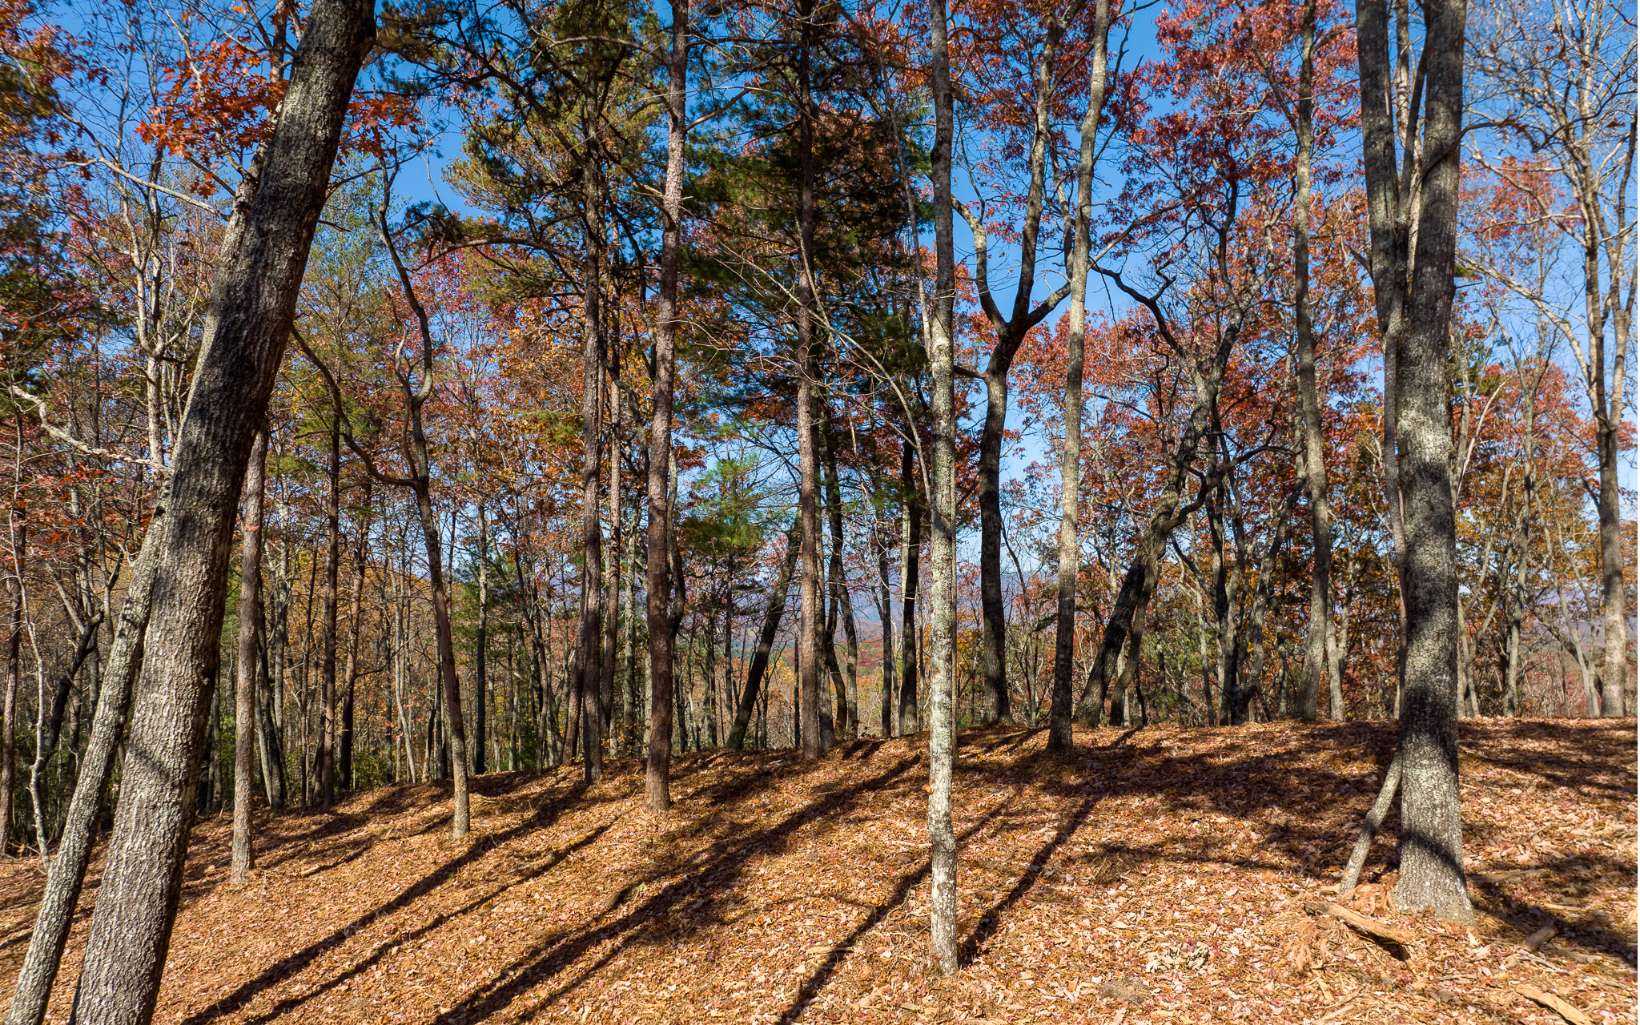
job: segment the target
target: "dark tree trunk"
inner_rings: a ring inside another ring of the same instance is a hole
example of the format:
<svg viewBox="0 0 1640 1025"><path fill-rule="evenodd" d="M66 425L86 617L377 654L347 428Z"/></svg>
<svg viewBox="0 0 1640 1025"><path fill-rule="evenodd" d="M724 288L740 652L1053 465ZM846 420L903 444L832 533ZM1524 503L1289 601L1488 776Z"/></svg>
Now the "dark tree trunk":
<svg viewBox="0 0 1640 1025"><path fill-rule="evenodd" d="M621 456L623 445L623 410L616 378L620 362L615 337L608 337L607 415L611 422L610 441L606 447L608 467L607 506L610 533L604 561L603 599L598 691L601 729L603 735L608 736L612 728L616 691L616 671L619 652L620 618L620 592L623 531L621 502L622 479Z"/></svg>
<svg viewBox="0 0 1640 1025"><path fill-rule="evenodd" d="M804 758L815 758L824 752L826 738L821 726L822 712L821 677L826 666L821 647L821 589L819 468L815 387L819 371L818 348L814 328L815 291L811 265L815 227L815 166L812 98L810 94L814 11L814 0L799 0L796 58L798 270L796 288L796 345L794 368L797 384L796 432L799 455L798 510L800 540L798 648L801 656L799 683L801 738L800 750Z"/></svg>
<svg viewBox="0 0 1640 1025"><path fill-rule="evenodd" d="M901 464L901 483L903 495L901 622L898 673L900 681L900 693L898 711L898 734L903 736L919 732L917 633L917 595L920 577L920 555L922 543L922 506L911 445L908 441L902 443Z"/></svg>
<svg viewBox="0 0 1640 1025"><path fill-rule="evenodd" d="M838 473L835 431L828 412L824 434L826 501L832 542L828 572L831 595L831 614L826 633L826 644L833 653L831 659L842 693L839 707L844 716L839 731L851 740L859 735L858 682L859 645L850 589L847 582L844 554L844 523L840 481ZM835 625L840 622L844 632L846 665L838 669L835 657Z"/></svg>
<svg viewBox="0 0 1640 1025"><path fill-rule="evenodd" d="M983 684L988 704L983 716L986 721L1005 719L1010 714L1006 671L1007 635L1006 607L1002 584L1003 525L1000 496L1000 461L1008 398L1007 369L1005 365L999 372L989 372L985 375L986 411L980 438L979 461L981 544L980 562L982 657Z"/></svg>
<svg viewBox="0 0 1640 1025"><path fill-rule="evenodd" d="M602 256L605 229L596 152L589 141L582 174L586 249L582 281L583 335L582 457L580 526L582 555L579 626L573 672L579 716L584 780L596 782L602 775L602 720L599 694L602 663L602 532L599 506L602 458L604 348L600 309L603 280Z"/></svg>
<svg viewBox="0 0 1640 1025"><path fill-rule="evenodd" d="M769 603L765 611L745 686L740 694L735 719L728 738L728 746L736 750L742 750L749 724L771 657L775 641L787 602L787 598L799 551L799 543L793 532L787 535L787 553L769 596Z"/></svg>
<svg viewBox="0 0 1640 1025"><path fill-rule="evenodd" d="M487 771L488 681L488 554L489 546L487 509L482 501L477 504L478 535L477 568L478 598L478 618L475 634L475 684L474 775L481 775Z"/></svg>
<svg viewBox="0 0 1640 1025"><path fill-rule="evenodd" d="M1393 351L1397 377L1391 389L1386 381L1386 403L1394 411L1399 448L1398 478L1405 535L1400 582L1406 613L1400 724L1401 786L1401 872L1394 896L1398 907L1464 918L1471 913L1464 874L1457 755L1457 608L1455 531L1450 473L1451 437L1447 362L1454 283L1466 0L1429 0L1424 4L1425 34L1420 69L1424 81L1423 134L1415 179L1418 184L1417 251L1408 276L1407 211L1413 208L1412 197L1400 195L1389 59L1388 16L1384 0L1360 0L1358 22L1364 161L1367 179L1372 278L1386 347ZM1403 125L1400 133L1413 139L1412 125Z"/></svg>
<svg viewBox="0 0 1640 1025"><path fill-rule="evenodd" d="M672 736L674 626L670 612L672 589L669 561L673 535L669 471L672 453L672 421L676 342L679 324L678 303L679 266L687 113L687 78L689 49L688 0L674 0L672 7L671 45L668 57L667 130L667 159L662 201L662 236L659 297L657 307L647 481L646 568L646 614L650 688L650 720L646 767L646 797L650 810L665 811L671 807L669 784Z"/></svg>
<svg viewBox="0 0 1640 1025"><path fill-rule="evenodd" d="M354 578L348 618L350 623L349 645L342 677L344 682L339 735L339 780L343 791L351 792L355 785L355 695L359 672L359 648L363 627L362 600L367 567L371 512L371 492L367 476L365 485L356 547L354 553Z"/></svg>
<svg viewBox="0 0 1640 1025"><path fill-rule="evenodd" d="M880 590L879 614L881 626L880 721L880 736L885 739L893 735L895 663L896 653L894 638L892 590L890 576L887 543L879 543L877 554L878 583Z"/></svg>
<svg viewBox="0 0 1640 1025"><path fill-rule="evenodd" d="M342 410L339 406L332 410L329 436L328 491L325 517L327 538L322 599L320 691L320 724L315 771L318 807L328 809L334 804L336 775L338 603L340 552L340 458Z"/></svg>
<svg viewBox="0 0 1640 1025"><path fill-rule="evenodd" d="M341 127L357 73L373 38L373 7L358 0L317 0L305 21L303 35L248 207L237 212L224 239L186 412L181 423L155 546L154 613L146 634L147 659L132 716L118 810L84 956L75 1019L105 1025L145 1025L152 1016L180 890L187 834L192 814L187 792L199 769L205 717L216 683L228 561L237 502L255 433L260 428L287 340L314 230L324 203Z"/></svg>

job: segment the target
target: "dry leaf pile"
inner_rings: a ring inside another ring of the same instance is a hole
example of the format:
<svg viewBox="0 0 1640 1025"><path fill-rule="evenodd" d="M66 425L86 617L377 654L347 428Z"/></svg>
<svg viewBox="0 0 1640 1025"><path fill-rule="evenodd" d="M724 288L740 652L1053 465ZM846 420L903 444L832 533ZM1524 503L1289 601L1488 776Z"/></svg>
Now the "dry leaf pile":
<svg viewBox="0 0 1640 1025"><path fill-rule="evenodd" d="M1362 886L1328 913L1333 886L1394 741L1388 724L1080 731L1074 757L1049 757L1043 731L970 731L963 735L956 791L963 973L944 981L926 973L926 778L918 740L853 743L808 767L786 754L699 754L678 759L673 814L645 812L638 767L617 765L608 780L586 790L573 767L541 778L499 774L478 780L471 839L447 839L447 796L432 785L363 793L329 815L259 817L258 868L244 887L226 883L227 820L197 827L156 1022L481 1022L733 1023L1042 1022L1563 1022L1555 1008L1522 993L1547 994L1597 1023L1635 1020L1636 724L1538 720L1465 723L1462 738L1466 850L1477 917L1466 926L1393 913L1393 836L1379 839ZM0 865L0 980L16 973L42 880L37 862ZM1351 927L1355 915L1411 938L1403 948ZM63 977L74 978L87 920L79 919ZM55 994L54 1021L66 1017L70 985Z"/></svg>

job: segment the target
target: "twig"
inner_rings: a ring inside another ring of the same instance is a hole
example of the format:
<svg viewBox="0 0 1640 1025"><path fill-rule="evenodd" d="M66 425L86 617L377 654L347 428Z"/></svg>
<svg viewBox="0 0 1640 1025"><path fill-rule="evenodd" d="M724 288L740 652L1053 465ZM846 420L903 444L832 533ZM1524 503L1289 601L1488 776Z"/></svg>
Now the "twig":
<svg viewBox="0 0 1640 1025"><path fill-rule="evenodd" d="M1338 919L1354 929L1375 939L1409 951L1413 936L1411 932L1359 913L1337 904L1330 903L1325 906L1325 912L1331 916Z"/></svg>
<svg viewBox="0 0 1640 1025"><path fill-rule="evenodd" d="M1516 993L1532 1002L1549 1009L1555 1012L1572 1025L1593 1025L1592 1021L1586 1013L1553 993L1548 992L1527 984L1516 984L1513 988Z"/></svg>

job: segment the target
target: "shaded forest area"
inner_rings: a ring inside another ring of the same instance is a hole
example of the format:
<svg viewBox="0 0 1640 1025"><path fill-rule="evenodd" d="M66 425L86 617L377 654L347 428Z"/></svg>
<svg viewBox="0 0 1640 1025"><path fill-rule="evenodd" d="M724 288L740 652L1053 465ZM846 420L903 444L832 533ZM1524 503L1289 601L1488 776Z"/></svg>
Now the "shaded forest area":
<svg viewBox="0 0 1640 1025"><path fill-rule="evenodd" d="M385 1017L598 1016L653 1019L1049 1018L1066 998L1139 1020L1299 1014L1327 1021L1631 1014L1634 978L1634 599L1635 21L1621 4L1513 0L1170 0L1160 3L532 0L0 1L0 636L0 868L14 981L6 1024L111 1023L316 1015L344 992L399 1002ZM731 982L720 943L754 924L772 937ZM545 906L514 934L469 925L527 898ZM629 948L662 951L676 938L672 972L620 968ZM407 943L442 966L382 981ZM364 960L324 982L342 948Z"/></svg>

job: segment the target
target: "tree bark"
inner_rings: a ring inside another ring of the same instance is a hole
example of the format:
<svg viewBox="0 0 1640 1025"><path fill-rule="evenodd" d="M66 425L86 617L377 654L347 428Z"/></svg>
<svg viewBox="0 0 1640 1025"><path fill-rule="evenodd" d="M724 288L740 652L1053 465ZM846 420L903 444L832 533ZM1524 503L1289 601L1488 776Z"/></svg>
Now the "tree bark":
<svg viewBox="0 0 1640 1025"><path fill-rule="evenodd" d="M582 449L580 531L582 555L579 626L573 673L580 721L584 781L596 782L602 775L601 715L599 694L602 663L602 533L599 504L602 457L602 409L604 350L601 320L602 258L604 230L601 187L591 143L582 172L586 251L583 272L583 342Z"/></svg>
<svg viewBox="0 0 1640 1025"><path fill-rule="evenodd" d="M486 771L488 692L488 614L489 610L488 563L489 538L487 508L481 500L477 505L478 535L477 564L478 617L475 632L475 684L474 775L483 775Z"/></svg>
<svg viewBox="0 0 1640 1025"><path fill-rule="evenodd" d="M881 597L880 606L881 640L880 701L880 736L885 739L893 735L895 663L896 653L894 638L892 593L888 557L888 547L886 543L877 543L877 565Z"/></svg>
<svg viewBox="0 0 1640 1025"><path fill-rule="evenodd" d="M320 724L315 772L318 807L328 809L334 804L336 775L338 599L340 556L340 486L341 409L339 405L332 410L329 435L328 490L325 517L327 539L322 598L320 694Z"/></svg>
<svg viewBox="0 0 1640 1025"><path fill-rule="evenodd" d="M1081 423L1086 325L1086 286L1089 272L1095 142L1106 93L1108 32L1110 19L1109 0L1096 0L1091 34L1090 73L1088 105L1081 124L1077 170L1077 204L1072 225L1072 244L1067 271L1071 288L1067 332L1067 373L1063 408L1064 432L1060 455L1061 492L1057 558L1056 616L1048 747L1059 752L1072 748L1072 678L1075 650L1076 598L1081 546L1078 535Z"/></svg>
<svg viewBox="0 0 1640 1025"><path fill-rule="evenodd" d="M355 758L356 738L355 699L359 670L359 647L363 629L362 600L368 561L370 526L372 511L370 478L366 475L360 509L357 543L354 552L354 577L348 617L350 624L349 644L342 676L344 682L341 700L340 730L338 740L339 755L338 776L341 789L349 793L355 788Z"/></svg>
<svg viewBox="0 0 1640 1025"><path fill-rule="evenodd" d="M40 1025L60 964L92 849L96 823L130 702L133 685L143 663L144 639L151 610L160 514L157 510L132 572L107 659L107 665L93 717L91 733L66 813L58 850L49 867L46 885L7 1019L7 1025Z"/></svg>
<svg viewBox="0 0 1640 1025"><path fill-rule="evenodd" d="M948 57L945 0L931 4L932 39L930 76L936 126L931 162L935 235L936 279L928 333L931 404L932 461L929 488L932 534L930 544L930 638L932 667L929 706L929 800L931 953L938 973L952 976L958 969L956 870L956 841L952 825L951 781L955 751L955 712L953 698L956 603L955 585L956 533L955 453L956 417L953 386L954 304L955 281L951 194L951 162L953 106Z"/></svg>
<svg viewBox="0 0 1640 1025"><path fill-rule="evenodd" d="M1301 465L1308 497L1312 547L1309 611L1303 684L1299 714L1304 721L1315 721L1319 694L1324 681L1329 684L1330 716L1337 721L1344 716L1339 678L1331 671L1329 637L1331 609L1331 520L1320 396L1316 367L1316 341L1310 305L1310 226L1314 101L1314 53L1316 42L1316 0L1307 0L1300 29L1301 58L1295 121L1296 147L1294 181L1293 234L1296 376L1302 437Z"/></svg>
<svg viewBox="0 0 1640 1025"><path fill-rule="evenodd" d="M243 883L254 864L252 837L253 748L256 712L257 654L261 621L261 565L263 546L263 497L267 431L259 431L253 445L244 488L244 503L240 567L240 589L235 696L234 763L234 796L230 879L236 883Z"/></svg>
<svg viewBox="0 0 1640 1025"><path fill-rule="evenodd" d="M825 460L826 501L831 538L830 559L828 570L831 613L825 640L842 690L840 734L853 740L859 733L858 684L859 643L850 590L847 581L844 554L844 523L841 490L837 464L836 438L828 411L822 437ZM844 632L846 666L837 667L835 653L835 628L839 620Z"/></svg>
<svg viewBox="0 0 1640 1025"><path fill-rule="evenodd" d="M801 755L806 759L818 758L825 750L825 737L821 727L821 679L825 664L821 650L821 580L819 498L819 468L815 387L819 370L818 345L814 337L813 310L816 297L811 266L815 228L815 168L811 82L814 0L800 0L798 7L798 44L796 54L798 196L797 200L798 254L796 293L796 348L794 366L797 383L797 428L799 457L798 515L800 536L799 616Z"/></svg>
<svg viewBox="0 0 1640 1025"><path fill-rule="evenodd" d="M1358 8L1359 58L1372 256L1370 263L1386 346L1394 350L1397 377L1393 391L1386 389L1386 403L1394 410L1399 446L1399 486L1406 543L1400 574L1406 618L1400 724L1401 786L1401 874L1393 896L1398 907L1463 918L1471 914L1464 877L1457 754L1457 592L1447 368L1454 283L1466 0L1430 0L1425 5L1423 137L1420 154L1416 252L1407 278L1406 208L1395 174L1395 127L1391 118L1387 14L1383 0L1361 0Z"/></svg>
<svg viewBox="0 0 1640 1025"><path fill-rule="evenodd" d="M217 674L228 559L234 514L254 436L262 423L292 322L294 306L357 72L373 38L373 7L358 0L317 0L310 12L248 208L230 226L207 311L193 385L178 435L155 554L154 614L146 635L148 655L131 720L129 749L122 772L122 793L85 953L75 1020L105 1025L144 1025L151 1018L180 891L187 830L193 813L187 792L199 766L204 725Z"/></svg>
<svg viewBox="0 0 1640 1025"><path fill-rule="evenodd" d="M14 568L13 578L8 583L12 604L10 631L7 644L7 674L4 693L0 700L0 859L5 856L12 828L12 813L16 759L16 699L21 677L21 648L23 632L24 592L20 585L20 572Z"/></svg>
<svg viewBox="0 0 1640 1025"><path fill-rule="evenodd" d="M669 559L672 546L672 514L668 475L672 460L672 417L678 313L679 264L687 118L687 80L689 49L689 0L674 0L672 7L671 45L668 57L667 128L667 159L662 201L662 233L659 298L657 306L647 480L646 571L646 613L650 692L650 716L646 763L646 793L648 808L661 813L671 806L669 783L672 733L674 631L669 610L672 594Z"/></svg>
<svg viewBox="0 0 1640 1025"><path fill-rule="evenodd" d="M917 620L917 594L920 584L920 556L922 545L922 513L921 490L916 478L912 445L907 441L902 444L901 462L902 512L901 590L901 623L898 672L900 687L898 712L899 736L911 735L919 731L918 674L919 665L916 648Z"/></svg>

